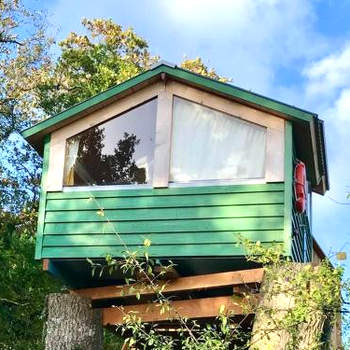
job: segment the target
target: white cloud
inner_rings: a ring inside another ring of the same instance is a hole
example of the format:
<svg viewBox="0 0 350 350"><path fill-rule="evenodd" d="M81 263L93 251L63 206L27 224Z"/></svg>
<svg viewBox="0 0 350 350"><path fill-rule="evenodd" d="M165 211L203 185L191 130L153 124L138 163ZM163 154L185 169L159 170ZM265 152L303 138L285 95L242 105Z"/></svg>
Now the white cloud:
<svg viewBox="0 0 350 350"><path fill-rule="evenodd" d="M328 161L331 189L324 197L316 197L314 203L314 211L317 216L314 227L316 234L319 233L324 246L340 249L345 243L350 241L348 220L350 211L350 206L343 205L335 203L332 199L342 202L348 202L346 198L350 188L350 86L350 43L346 43L339 52L324 56L304 69L304 73L306 78L305 91L310 104L321 116L326 121L325 126L328 154Z"/></svg>
<svg viewBox="0 0 350 350"><path fill-rule="evenodd" d="M343 89L340 94L339 98L336 101L334 107L330 112L330 118L336 119L336 122L339 123L339 127L346 132L350 139L350 135L349 130L350 129L344 130L342 123L350 123L350 77L349 77L347 86L349 86L349 88ZM349 68L349 75L350 73L350 66Z"/></svg>
<svg viewBox="0 0 350 350"><path fill-rule="evenodd" d="M199 1L193 0L179 0L175 1L162 1L164 11L169 18L169 25L175 25L178 29L179 42L184 46L205 47L211 62L215 62L215 66L222 71L228 71L233 79L235 84L267 94L273 94L276 73L280 67L284 68L297 63L298 60L311 60L321 53L325 47L325 42L322 37L315 32L313 24L315 20L314 10L309 1L303 0L220 0L216 1L206 0Z"/></svg>
<svg viewBox="0 0 350 350"><path fill-rule="evenodd" d="M167 60L179 63L184 55L191 57L201 56L211 66L215 67L219 73L233 78L234 84L268 95L276 96L275 88L276 74L279 70L300 64L301 61L314 59L325 49L325 40L314 31L315 15L312 2L305 0L168 0L139 1L102 0L98 3L82 0L58 0L51 10L53 22L62 28L65 36L68 30L78 30L81 17L111 17L118 23L128 26L132 25L136 31L150 41L152 51Z"/></svg>
<svg viewBox="0 0 350 350"><path fill-rule="evenodd" d="M307 91L308 95L330 94L336 90L334 89L342 88L350 85L350 42L338 53L329 55L318 61L313 63L304 70L304 74L309 81Z"/></svg>

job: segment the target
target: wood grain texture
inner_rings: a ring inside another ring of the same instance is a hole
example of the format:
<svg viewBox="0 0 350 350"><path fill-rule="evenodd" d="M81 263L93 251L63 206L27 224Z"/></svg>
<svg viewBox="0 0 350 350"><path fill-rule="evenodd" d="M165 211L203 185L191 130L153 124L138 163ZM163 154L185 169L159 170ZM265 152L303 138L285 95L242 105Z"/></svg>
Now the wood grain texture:
<svg viewBox="0 0 350 350"><path fill-rule="evenodd" d="M147 249L149 256L156 258L162 258L166 259L196 257L237 257L244 258L246 252L239 244L235 243L209 244L197 244L175 244L153 245ZM110 246L111 245L97 246L70 246L66 247L60 246L51 247L47 246L43 247L42 256L44 258L100 258L104 259L107 255L111 255L115 257L123 257L127 248L133 252L137 251L142 256L145 250L141 243L135 246L130 245L128 248L121 244ZM271 248L275 243L283 243L283 241L262 242L262 246Z"/></svg>
<svg viewBox="0 0 350 350"><path fill-rule="evenodd" d="M265 244L284 241L284 183L259 185L240 185L205 187L127 190L87 192L49 192L45 218L43 258L70 258L100 257L110 253L117 257L122 256L126 246L134 250L143 250L143 243L146 238L151 240L149 251L152 255L159 257L220 256L243 256L245 251L237 244L240 235L254 241L260 241ZM104 215L99 215L101 207Z"/></svg>
<svg viewBox="0 0 350 350"><path fill-rule="evenodd" d="M157 103L156 137L155 138L154 163L153 188L163 188L168 187L169 180L171 145L172 121L172 115L173 97L167 89L165 81L163 88L158 92Z"/></svg>
<svg viewBox="0 0 350 350"><path fill-rule="evenodd" d="M199 318L214 317L218 316L221 305L225 307L225 311L237 315L243 314L243 309L238 302L233 300L231 296L225 296L221 297L217 297L197 299L176 301L171 303L172 307L172 311L160 314L160 307L156 304L146 304L126 306L122 310L116 307L114 308L103 308L103 325L109 325L122 324L124 315L130 312L137 312L138 317L140 317L143 322L155 322L175 319L179 313L182 317L191 318ZM246 301L242 298L241 303L246 303Z"/></svg>
<svg viewBox="0 0 350 350"><path fill-rule="evenodd" d="M285 198L284 203L285 203L284 210L284 222L285 244L285 250L287 255L290 256L292 255L292 220L293 198L293 180L294 176L293 165L293 129L291 121L286 121L285 126L285 143L284 150L285 155L284 168L285 178L284 187L285 185L284 194Z"/></svg>
<svg viewBox="0 0 350 350"><path fill-rule="evenodd" d="M238 285L243 285L251 283L260 283L263 277L264 271L262 268L257 269L234 271L201 275L186 277L180 277L169 281L161 282L156 286L160 288L164 286L163 293L176 292L181 292L195 290L199 290ZM98 300L134 296L139 293L141 295L150 295L155 294L153 289L141 288L131 288L133 285L119 285L117 286L112 286L81 289L72 290L71 293L91 298L91 300Z"/></svg>
<svg viewBox="0 0 350 350"><path fill-rule="evenodd" d="M46 135L44 139L44 152L42 173L41 178L40 197L39 204L38 221L36 235L35 258L37 260L41 259L42 248L44 231L45 225L45 219L46 207L47 193L48 175L49 164L50 154L50 143L51 139L50 135Z"/></svg>

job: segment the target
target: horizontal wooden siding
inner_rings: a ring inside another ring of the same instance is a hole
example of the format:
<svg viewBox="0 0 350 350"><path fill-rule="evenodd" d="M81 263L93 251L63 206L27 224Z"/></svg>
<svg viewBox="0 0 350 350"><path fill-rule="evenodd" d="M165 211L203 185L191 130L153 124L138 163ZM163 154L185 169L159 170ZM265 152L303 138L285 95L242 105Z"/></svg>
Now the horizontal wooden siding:
<svg viewBox="0 0 350 350"><path fill-rule="evenodd" d="M191 187L160 189L116 190L81 192L47 192L42 253L42 258L69 258L102 257L106 255L121 256L126 249L135 250L142 249L144 240L148 238L152 243L148 253L156 257L223 256L238 256L245 255L241 247L236 244L240 235L255 241L259 240L264 244L275 242L284 242L284 183L273 183L275 184L201 187Z"/></svg>

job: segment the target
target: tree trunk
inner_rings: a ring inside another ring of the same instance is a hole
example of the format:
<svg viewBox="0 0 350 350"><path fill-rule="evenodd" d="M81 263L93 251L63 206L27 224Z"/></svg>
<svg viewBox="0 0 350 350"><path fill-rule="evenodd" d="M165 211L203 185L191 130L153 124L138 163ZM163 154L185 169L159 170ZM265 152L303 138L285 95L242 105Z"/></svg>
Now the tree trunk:
<svg viewBox="0 0 350 350"><path fill-rule="evenodd" d="M103 345L102 312L99 310L91 308L90 299L76 295L52 293L47 298L47 316L45 342L45 350L103 350Z"/></svg>
<svg viewBox="0 0 350 350"><path fill-rule="evenodd" d="M284 350L291 347L287 347L292 339L291 335L287 329L283 328L282 322L288 313L295 305L294 293L291 281L293 280L305 265L296 263L284 267L277 271L273 271L271 275L263 280L260 290L261 300L255 315L255 320L253 326L250 350ZM296 326L297 330L297 341L293 348L296 350L307 350L314 349L322 332L325 320L325 315L316 310L310 316L308 321ZM312 286L305 284L305 288L320 288L320 286Z"/></svg>

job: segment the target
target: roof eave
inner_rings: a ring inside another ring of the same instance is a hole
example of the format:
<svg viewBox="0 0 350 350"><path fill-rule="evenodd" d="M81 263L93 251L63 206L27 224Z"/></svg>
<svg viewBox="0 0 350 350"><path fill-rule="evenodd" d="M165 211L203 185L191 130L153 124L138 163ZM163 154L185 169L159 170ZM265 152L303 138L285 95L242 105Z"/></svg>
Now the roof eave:
<svg viewBox="0 0 350 350"><path fill-rule="evenodd" d="M142 73L95 96L74 106L27 129L22 132L22 136L29 141L36 134L50 130L51 126L58 124L60 126L62 121L71 118L85 110L102 103L116 95L118 95L150 79L160 75L161 73L165 73L175 79L183 81L192 85L198 86L203 89L207 89L219 94L224 95L246 104L250 104L277 114L306 122L312 120L312 113L303 110L246 90L236 87L232 85L208 78L180 68L171 66L165 63L161 63L152 69Z"/></svg>

